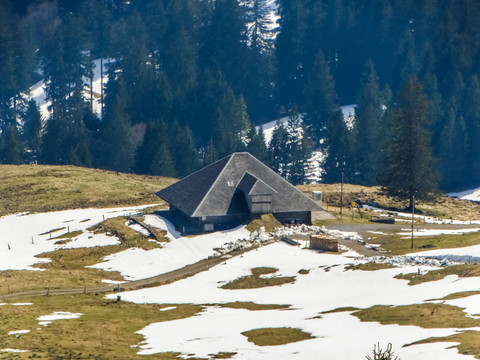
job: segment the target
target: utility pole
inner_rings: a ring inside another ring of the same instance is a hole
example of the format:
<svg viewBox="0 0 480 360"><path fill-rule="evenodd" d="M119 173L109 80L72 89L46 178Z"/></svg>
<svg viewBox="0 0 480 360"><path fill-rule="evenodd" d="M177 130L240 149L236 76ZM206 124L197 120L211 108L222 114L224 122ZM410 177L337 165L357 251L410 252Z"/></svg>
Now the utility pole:
<svg viewBox="0 0 480 360"><path fill-rule="evenodd" d="M340 207L340 211L341 219L343 219L343 192L344 176L344 172L342 169L341 178L341 192Z"/></svg>
<svg viewBox="0 0 480 360"><path fill-rule="evenodd" d="M415 203L415 197L416 196L412 195L412 214L411 231L411 249L413 249L414 245L414 221Z"/></svg>

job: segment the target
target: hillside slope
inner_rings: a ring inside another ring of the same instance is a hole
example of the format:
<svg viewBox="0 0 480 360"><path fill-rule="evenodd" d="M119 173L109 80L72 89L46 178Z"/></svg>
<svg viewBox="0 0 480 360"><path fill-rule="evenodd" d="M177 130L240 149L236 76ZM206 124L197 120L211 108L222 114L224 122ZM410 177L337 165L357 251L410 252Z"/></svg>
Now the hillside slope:
<svg viewBox="0 0 480 360"><path fill-rule="evenodd" d="M110 207L126 205L138 205L156 203L160 202L155 192L177 180L168 178L127 174L70 166L15 165L0 165L0 216L22 212L45 212L49 211L95 207Z"/></svg>

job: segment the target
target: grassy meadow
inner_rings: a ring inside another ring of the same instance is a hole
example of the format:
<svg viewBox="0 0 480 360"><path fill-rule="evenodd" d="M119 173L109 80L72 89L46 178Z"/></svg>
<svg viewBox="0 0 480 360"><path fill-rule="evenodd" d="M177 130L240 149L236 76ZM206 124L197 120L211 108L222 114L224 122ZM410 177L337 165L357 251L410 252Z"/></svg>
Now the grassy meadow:
<svg viewBox="0 0 480 360"><path fill-rule="evenodd" d="M101 170L68 166L18 165L0 165L0 216L23 212L44 212L79 208L128 206L158 203L162 201L154 194L159 190L175 182L176 180L162 177L144 176L112 172Z"/></svg>

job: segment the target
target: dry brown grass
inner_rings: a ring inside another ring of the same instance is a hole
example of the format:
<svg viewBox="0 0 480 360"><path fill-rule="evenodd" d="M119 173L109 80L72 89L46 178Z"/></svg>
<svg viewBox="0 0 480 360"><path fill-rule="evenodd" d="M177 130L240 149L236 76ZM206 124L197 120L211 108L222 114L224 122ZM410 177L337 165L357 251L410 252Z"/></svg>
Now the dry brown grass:
<svg viewBox="0 0 480 360"><path fill-rule="evenodd" d="M448 295L438 300L451 300L463 298L472 296L476 295L480 295L480 290L475 290L477 291L468 291L458 292L451 294Z"/></svg>
<svg viewBox="0 0 480 360"><path fill-rule="evenodd" d="M356 270L369 271L373 271L385 269L390 269L395 267L391 264L385 263L367 262L369 263L365 263L356 265L350 264L345 267L345 270Z"/></svg>
<svg viewBox="0 0 480 360"><path fill-rule="evenodd" d="M275 273L277 269L266 267L261 267L252 269L252 275L248 276L244 276L234 280L222 286L223 289L233 290L238 289L250 289L267 287L276 286L282 285L288 283L292 283L295 281L295 277L260 277L263 275Z"/></svg>
<svg viewBox="0 0 480 360"><path fill-rule="evenodd" d="M262 227L264 227L266 232L270 232L274 230L275 228L280 227L281 227L282 224L271 214L263 214L260 219L256 219L250 222L247 226L247 230L251 232L256 231L257 231Z"/></svg>
<svg viewBox="0 0 480 360"><path fill-rule="evenodd" d="M444 278L449 275L456 275L459 277L480 277L480 265L472 264L465 264L461 265L458 265L446 267L438 270L433 270L421 275L417 273L399 274L395 276L395 278L409 280L409 285L416 285L421 283L440 280Z"/></svg>
<svg viewBox="0 0 480 360"><path fill-rule="evenodd" d="M461 308L445 304L440 304L426 303L424 304L417 304L401 306L388 306L378 305L370 308L357 311L351 314L358 317L362 321L371 321L378 322L383 325L387 324L410 325L426 328L463 328L476 327L480 326L480 319L474 319L467 316Z"/></svg>
<svg viewBox="0 0 480 360"><path fill-rule="evenodd" d="M287 309L291 306L289 305L267 304L258 304L251 302L231 302L229 303L218 304L221 307L236 309L244 309L248 310L253 311L272 310Z"/></svg>
<svg viewBox="0 0 480 360"><path fill-rule="evenodd" d="M149 238L137 231L125 225L127 220L123 217L117 217L109 219L88 229L97 233L102 233L111 234L116 236L120 239L123 246L127 248L132 247L137 247L141 248L145 250L150 250L159 247L159 244L155 242L149 241L148 242ZM163 233L158 233L160 240L167 232Z"/></svg>
<svg viewBox="0 0 480 360"><path fill-rule="evenodd" d="M258 346L270 346L281 345L300 341L315 338L310 334L302 331L302 330L294 328L262 328L260 329L255 329L241 333L248 338L248 341L253 343Z"/></svg>
<svg viewBox="0 0 480 360"><path fill-rule="evenodd" d="M460 343L456 346L459 353L465 355L473 355L476 359L480 359L480 332L476 331L465 331L450 336L444 337L433 337L422 340L406 345L407 346L440 342L449 342Z"/></svg>
<svg viewBox="0 0 480 360"><path fill-rule="evenodd" d="M0 216L8 214L23 212L44 212L58 210L94 207L109 207L140 205L162 202L154 193L177 180L168 178L127 174L70 166L13 165L0 165Z"/></svg>
<svg viewBox="0 0 480 360"><path fill-rule="evenodd" d="M25 349L30 351L24 354L19 354L18 359L36 358L45 360L62 359L160 359L179 360L178 354L173 353L159 354L153 356L137 355L137 348L133 347L142 341L143 337L135 332L152 323L187 318L199 313L202 309L200 305L180 304L173 304L175 309L167 311L159 311L160 308L168 305L157 305L137 304L125 302L116 302L104 299L102 295L76 295L72 296L40 297L29 300L34 304L30 306L13 306L7 305L0 307L0 316L3 320L0 324L0 342L3 348ZM46 327L39 326L37 317L49 314L56 311L66 311L83 314L79 319L58 320ZM27 328L31 332L17 337L6 334L12 330L22 330Z"/></svg>
<svg viewBox="0 0 480 360"><path fill-rule="evenodd" d="M332 309L334 310L323 311L322 314L336 313L341 312L348 312L355 311L359 310L359 308L353 307L339 307L341 308Z"/></svg>
<svg viewBox="0 0 480 360"><path fill-rule="evenodd" d="M446 219L455 219L467 221L474 219L480 219L480 204L455 198L451 198L444 195L440 195L431 201L417 203L417 208L431 215ZM347 220L351 215L347 207L355 200L359 199L364 202L374 202L378 203L380 207L387 209L403 209L408 205L406 201L403 202L395 200L382 194L380 187L370 187L348 184L344 184L343 189L343 196L344 216ZM302 185L297 187L309 195L313 191L322 191L324 207L337 212L340 205L341 193L341 184L316 184L312 185ZM371 215L369 212L365 212L365 219ZM356 213L355 217L360 217Z"/></svg>
<svg viewBox="0 0 480 360"><path fill-rule="evenodd" d="M45 263L39 263L33 266L46 271L0 271L0 293L17 292L37 289L52 288L64 288L62 289L103 286L102 279L108 279L114 281L124 281L120 273L85 267L99 263L107 256L133 247L137 247L147 250L158 248L160 244L150 241L149 238L125 225L127 220L123 217L115 217L107 220L91 228L92 231L108 233L117 236L120 240L120 244L116 245L83 248L61 249L38 255L38 258L50 259L52 261ZM64 234L60 237L68 237L68 234Z"/></svg>

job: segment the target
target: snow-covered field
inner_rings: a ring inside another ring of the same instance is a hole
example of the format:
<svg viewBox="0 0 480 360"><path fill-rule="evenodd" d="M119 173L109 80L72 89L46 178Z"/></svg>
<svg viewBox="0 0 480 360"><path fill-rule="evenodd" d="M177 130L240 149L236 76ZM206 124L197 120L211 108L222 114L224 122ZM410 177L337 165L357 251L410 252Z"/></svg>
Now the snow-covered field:
<svg viewBox="0 0 480 360"><path fill-rule="evenodd" d="M453 192L448 194L448 196L455 197L465 200L476 201L480 201L480 188L476 188L474 189L468 190L460 192Z"/></svg>
<svg viewBox="0 0 480 360"><path fill-rule="evenodd" d="M199 261L215 254L215 249L223 247L227 243L235 240L249 237L249 233L244 227L240 227L231 231L221 232L193 237L179 237L178 232L169 233L170 239L175 240L164 244L162 248L147 251L137 248L131 248L119 253L106 257L105 262L92 266L109 271L119 271L125 279L132 280L137 280L154 276L168 272ZM154 215L145 215L145 223L164 229L171 229L172 225L165 220Z"/></svg>
<svg viewBox="0 0 480 360"><path fill-rule="evenodd" d="M396 274L437 269L440 262L426 262L420 263L397 260L395 268L375 271L345 271L347 265L370 261L351 251L337 255L320 253L280 242L276 242L238 256L230 258L223 263L196 275L167 285L122 293L122 300L138 303L174 304L178 303L213 304L242 301L264 304L287 304L289 309L252 311L208 305L199 315L190 318L151 324L140 330L145 340L138 345L138 354L152 354L171 351L180 353L186 358L193 356L203 357L220 352L236 352L232 359L303 359L322 358L334 360L362 358L370 354L374 344L378 342L384 346L392 342L396 354L402 359L442 360L473 359L473 357L458 354L453 342L401 347L406 344L433 336L449 336L460 329L425 329L413 326L383 325L372 322L362 322L350 312L321 313L341 307L367 308L374 305L403 305L423 303L430 299L439 299L451 293L479 289L478 278L461 278L450 276L438 281L409 286L406 281L393 278ZM32 265L40 261L35 255L63 247L99 246L118 242L117 238L91 234L86 229L106 218L137 212L139 208L73 210L39 214L17 214L0 218L0 270L13 269L31 269ZM146 215L145 223L168 231L169 242L154 250L129 249L108 257L94 267L120 271L127 280L144 278L167 272L201 260L218 253L218 248L233 248L237 240L252 237L244 227L195 237L182 237L169 222L155 215ZM311 333L314 338L290 344L274 346L258 346L248 342L241 332L264 327L293 327ZM295 282L279 286L255 289L233 290L221 289L222 285L239 277L249 275L252 268L265 266L279 269L273 276L296 276ZM480 313L480 295L446 301L451 305L463 307L470 317ZM52 233L53 237L69 231L81 230L85 232L66 245L55 245L48 232L65 227ZM480 253L480 246L460 249L438 250L413 255L439 254L444 251L450 254ZM47 314L37 319L41 322L78 317L82 314L64 312ZM360 240L359 234L336 232L336 236ZM160 311L174 310L174 306L164 305ZM285 228L277 231L283 235L292 230ZM21 351L17 349L0 349L4 352ZM298 274L301 269L309 270L307 274ZM24 329L9 329L13 332Z"/></svg>
<svg viewBox="0 0 480 360"><path fill-rule="evenodd" d="M40 270L32 267L35 263L46 262L50 260L34 257L42 253L50 252L60 248L73 248L103 246L117 244L119 240L115 237L102 234L94 234L86 229L108 218L133 214L139 211L142 207L129 207L127 208L92 209L84 209L32 214L18 214L0 217L0 271L7 270ZM52 238L69 232L82 231L82 234L72 239L72 241L64 245L56 245Z"/></svg>
<svg viewBox="0 0 480 360"><path fill-rule="evenodd" d="M287 304L292 307L287 310L250 311L241 309L228 309L211 306L197 316L191 318L152 324L138 332L146 338L139 348L139 354L152 354L160 352L173 351L203 357L216 352L238 352L232 359L313 359L320 353L329 359L345 359L362 358L361 354L369 354L374 344L379 341L383 344L392 343L397 354L403 359L473 359L473 357L458 355L456 349L446 349L453 344L442 343L401 348L405 344L432 336L449 336L458 329L424 329L412 326L382 325L375 323L363 323L349 313L320 314L321 312L348 306L364 308L379 304L390 305L403 305L420 303L433 298L440 298L453 292L470 290L478 288L478 279L458 279L455 275L436 282L426 283L412 287L405 281L392 278L397 274L411 271L411 269L399 268L371 272L345 271L344 266L354 261L355 253L350 252L340 255L323 254L281 243L275 243L235 258L193 277L165 286L128 292L123 295L124 300L141 303L180 303L211 304L241 301L250 301L260 304ZM268 266L279 269L275 276L297 276L295 283L274 287L249 290L226 290L221 288L222 284L250 273L250 268ZM286 345L260 347L248 342L241 332L264 327L294 327L310 333L316 338ZM461 303L468 314L478 314L477 299L462 299ZM299 269L306 269L310 272L305 275L298 275Z"/></svg>

